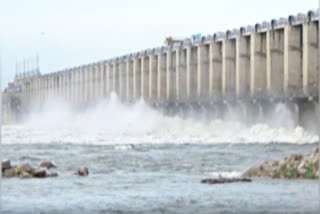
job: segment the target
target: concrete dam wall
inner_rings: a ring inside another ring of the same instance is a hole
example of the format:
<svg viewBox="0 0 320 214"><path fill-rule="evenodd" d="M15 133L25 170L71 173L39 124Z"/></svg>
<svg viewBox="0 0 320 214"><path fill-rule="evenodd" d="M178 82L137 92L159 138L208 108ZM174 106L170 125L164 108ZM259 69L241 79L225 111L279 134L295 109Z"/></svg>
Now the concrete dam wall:
<svg viewBox="0 0 320 214"><path fill-rule="evenodd" d="M250 112L256 112L259 106L265 109L272 108L272 104L278 102L285 102L297 117L297 123L314 117L304 118L304 112L316 112L316 104L318 97L318 60L319 44L318 13L311 11L307 14L301 14L283 19L275 20L222 33L217 33L204 37L188 39L165 46L151 49L89 64L70 68L60 71L43 75L39 72L31 72L18 75L11 86L5 89L3 93L3 102L4 122L15 122L33 109L38 109L52 97L58 97L65 100L76 108L93 105L102 99L109 97L112 92L116 93L123 103L132 103L142 98L149 104L155 107L169 107L204 106L208 108L213 105L223 106L244 103Z"/></svg>

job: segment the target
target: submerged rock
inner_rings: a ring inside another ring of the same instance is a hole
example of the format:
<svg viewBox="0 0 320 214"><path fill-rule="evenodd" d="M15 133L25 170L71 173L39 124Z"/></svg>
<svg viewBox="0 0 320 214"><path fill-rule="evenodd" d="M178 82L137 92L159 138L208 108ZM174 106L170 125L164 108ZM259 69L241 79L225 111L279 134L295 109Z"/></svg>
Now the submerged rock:
<svg viewBox="0 0 320 214"><path fill-rule="evenodd" d="M221 184L228 183L245 182L251 182L252 180L248 178L225 178L219 177L221 178L209 178L201 180L201 183L210 184Z"/></svg>
<svg viewBox="0 0 320 214"><path fill-rule="evenodd" d="M266 161L259 165L251 168L247 170L244 174L244 176L251 177L264 177L281 178L296 179L294 178L314 179L319 178L319 149L315 148L311 153L304 155L296 155L298 154L289 155L279 162L275 161Z"/></svg>
<svg viewBox="0 0 320 214"><path fill-rule="evenodd" d="M47 171L46 176L47 177L57 177L58 175L58 173L54 171Z"/></svg>
<svg viewBox="0 0 320 214"><path fill-rule="evenodd" d="M76 174L80 176L88 176L89 175L89 171L87 167L81 167L77 170Z"/></svg>
<svg viewBox="0 0 320 214"><path fill-rule="evenodd" d="M49 161L45 161L41 163L40 166L41 167L48 169L55 168L56 168L56 166L53 162Z"/></svg>

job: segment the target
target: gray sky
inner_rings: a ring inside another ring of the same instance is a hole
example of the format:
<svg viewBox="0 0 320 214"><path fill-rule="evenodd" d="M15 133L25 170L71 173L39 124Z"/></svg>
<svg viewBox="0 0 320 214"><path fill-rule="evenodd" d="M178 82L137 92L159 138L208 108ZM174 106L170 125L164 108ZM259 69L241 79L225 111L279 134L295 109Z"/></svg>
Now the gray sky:
<svg viewBox="0 0 320 214"><path fill-rule="evenodd" d="M217 0L197 0L193 1L187 0L160 0L156 1L146 0L61 0L0 0L0 51L2 59L2 84L5 85L14 78L15 70L15 61L40 54L40 68L42 73L47 73L78 65L109 58L154 47L161 46L166 36L188 37L196 33L200 33L204 35L257 23L294 14L301 12L305 13L309 10L318 8L318 0Z"/></svg>

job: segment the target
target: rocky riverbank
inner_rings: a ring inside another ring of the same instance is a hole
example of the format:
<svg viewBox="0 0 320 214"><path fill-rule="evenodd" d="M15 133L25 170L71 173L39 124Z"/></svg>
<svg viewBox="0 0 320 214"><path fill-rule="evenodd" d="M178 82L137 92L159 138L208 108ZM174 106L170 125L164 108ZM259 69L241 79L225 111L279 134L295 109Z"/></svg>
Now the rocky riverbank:
<svg viewBox="0 0 320 214"><path fill-rule="evenodd" d="M19 177L22 178L41 178L56 177L59 175L56 171L56 166L53 162L47 161L42 162L38 167L33 167L29 164L24 164L17 166L12 165L10 160L5 160L3 161L2 162L2 177L7 178ZM83 176L88 176L89 172L88 168L86 167L80 167L75 173L76 175Z"/></svg>
<svg viewBox="0 0 320 214"><path fill-rule="evenodd" d="M319 149L315 148L311 153L303 155L301 154L293 154L286 157L282 161L272 160L268 160L258 165L248 169L243 175L247 177L268 177L275 178L298 179L315 179L319 178Z"/></svg>
<svg viewBox="0 0 320 214"><path fill-rule="evenodd" d="M29 164L23 164L18 166L14 166L12 165L10 160L4 160L2 163L2 174L4 178L20 177L21 178L38 178L53 177L57 177L58 175L59 174L55 171L56 165L52 162L46 161L41 163L38 167L33 167Z"/></svg>

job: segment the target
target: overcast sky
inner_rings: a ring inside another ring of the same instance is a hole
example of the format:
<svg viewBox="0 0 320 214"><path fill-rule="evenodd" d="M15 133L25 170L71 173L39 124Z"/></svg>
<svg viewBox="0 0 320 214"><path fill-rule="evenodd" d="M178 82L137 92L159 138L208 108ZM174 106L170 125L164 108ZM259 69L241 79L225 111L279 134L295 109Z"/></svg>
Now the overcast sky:
<svg viewBox="0 0 320 214"><path fill-rule="evenodd" d="M15 64L17 60L21 61L25 58L35 56L37 52L40 57L40 68L42 73L47 73L82 64L88 63L150 48L161 46L166 36L188 37L199 32L204 35L257 23L298 13L318 8L318 0L205 0L159 0L155 1L149 0L29 0L0 0L0 50L2 61L2 82L3 86L13 79L15 72Z"/></svg>

